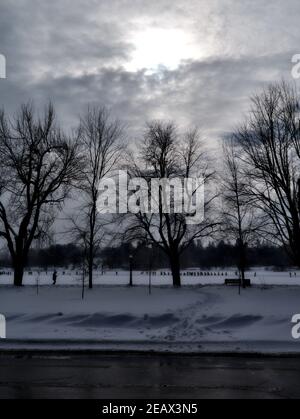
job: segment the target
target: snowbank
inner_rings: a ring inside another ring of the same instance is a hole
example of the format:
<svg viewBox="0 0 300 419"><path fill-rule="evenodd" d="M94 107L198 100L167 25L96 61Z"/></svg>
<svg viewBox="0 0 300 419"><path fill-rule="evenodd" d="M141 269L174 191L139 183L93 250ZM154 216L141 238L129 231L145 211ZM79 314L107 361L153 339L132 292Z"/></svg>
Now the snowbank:
<svg viewBox="0 0 300 419"><path fill-rule="evenodd" d="M21 347L25 349L35 347L52 348L161 350L195 352L205 351L290 352L300 353L300 341L293 340L291 334L293 314L300 313L300 287L255 287L246 290L239 296L236 288L220 286L208 287L188 287L178 290L168 287L154 287L150 296L147 287L96 286L92 291L86 290L85 299L81 299L81 288L77 286L40 286L38 295L36 287L26 287L19 289L3 285L0 289L0 312L6 316L7 324L7 340L0 340L0 347L7 348Z"/></svg>

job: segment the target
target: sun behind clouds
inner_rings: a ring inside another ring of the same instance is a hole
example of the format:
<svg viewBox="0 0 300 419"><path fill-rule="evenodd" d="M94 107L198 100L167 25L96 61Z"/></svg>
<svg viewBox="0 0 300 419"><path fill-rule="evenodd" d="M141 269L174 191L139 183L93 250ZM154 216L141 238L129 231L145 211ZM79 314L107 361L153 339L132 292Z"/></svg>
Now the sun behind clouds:
<svg viewBox="0 0 300 419"><path fill-rule="evenodd" d="M136 71L144 69L149 73L157 72L162 67L172 70L177 69L182 61L194 58L200 55L195 45L193 45L191 37L182 30L177 29L148 28L133 35L131 41L134 47L131 60L126 66L126 69L130 71Z"/></svg>

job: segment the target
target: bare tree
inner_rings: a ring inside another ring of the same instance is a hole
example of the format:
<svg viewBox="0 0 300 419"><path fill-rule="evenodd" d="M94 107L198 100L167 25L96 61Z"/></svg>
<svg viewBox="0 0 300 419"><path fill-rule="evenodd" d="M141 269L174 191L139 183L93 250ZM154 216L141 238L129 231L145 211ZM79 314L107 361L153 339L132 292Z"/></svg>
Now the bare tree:
<svg viewBox="0 0 300 419"><path fill-rule="evenodd" d="M113 172L124 151L124 130L120 122L112 119L108 111L104 108L89 108L85 116L81 118L79 130L79 136L81 147L81 152L85 159L85 163L84 176L80 186L81 196L78 200L84 202L79 207L77 215L72 219L73 231L74 235L78 241L83 247L87 266L89 282L89 288L93 288L93 271L95 258L106 235L105 228L110 220L102 215L97 209L97 203L100 193L99 188L99 184L101 180Z"/></svg>
<svg viewBox="0 0 300 419"><path fill-rule="evenodd" d="M173 277L173 286L181 287L180 264L181 256L191 243L200 238L206 237L212 233L218 224L215 220L209 218L210 208L213 198L209 198L208 189L207 190L206 201L202 203L206 211L205 220L189 224L188 219L194 215L192 208L179 212L175 211L176 203L182 205L182 192L184 188L184 179L195 177L208 184L213 174L208 168L206 156L196 130L188 133L183 138L179 138L174 123L153 122L148 125L143 144L140 148L140 160L136 163L131 165L131 175L145 180L149 186L150 193L153 200L152 179L176 181L172 188L173 192L167 191L160 185L157 206L157 212L149 211L140 211L133 215L127 231L127 236L131 239L138 239L149 243L162 249L168 257ZM171 196L172 205L169 212L165 210L166 195ZM196 194L196 189L191 194L192 200ZM178 178L181 182L178 186Z"/></svg>
<svg viewBox="0 0 300 419"><path fill-rule="evenodd" d="M226 238L236 242L237 254L237 264L240 274L241 285L245 288L245 272L247 264L247 248L254 239L264 223L264 220L260 213L253 205L252 199L248 192L248 186L247 179L242 169L242 165L239 158L240 154L240 148L232 140L228 140L223 144L224 170L222 174L221 187L221 195L223 199L222 216L223 220L222 227L222 232L226 234Z"/></svg>
<svg viewBox="0 0 300 419"><path fill-rule="evenodd" d="M253 205L267 214L269 221L265 229L265 234L275 242L283 245L295 265L300 266L300 148L299 101L296 92L293 87L284 82L270 85L263 93L252 98L252 108L250 116L247 122L237 130L234 136L236 141L240 144L242 151L241 157L246 165L246 174L249 184L248 191L252 198Z"/></svg>
<svg viewBox="0 0 300 419"><path fill-rule="evenodd" d="M50 103L41 118L36 116L33 107L29 105L23 105L16 116L12 119L7 117L3 109L0 113L0 157L2 184L2 192L0 202L0 236L6 241L12 260L14 271L14 283L17 287L22 285L23 275L29 250L34 240L39 239L48 232L51 225L54 221L56 210L60 209L69 193L72 182L78 178L80 171L80 159L77 154L77 144L66 137L55 124L55 115L53 107Z"/></svg>

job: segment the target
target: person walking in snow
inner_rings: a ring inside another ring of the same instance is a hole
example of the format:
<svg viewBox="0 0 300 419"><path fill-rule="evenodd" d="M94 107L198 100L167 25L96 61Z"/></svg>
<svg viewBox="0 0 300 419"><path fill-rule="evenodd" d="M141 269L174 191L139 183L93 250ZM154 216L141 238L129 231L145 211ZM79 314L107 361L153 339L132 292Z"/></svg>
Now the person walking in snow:
<svg viewBox="0 0 300 419"><path fill-rule="evenodd" d="M57 279L57 271L55 270L53 274L53 278L52 276L53 281L53 285L56 285Z"/></svg>

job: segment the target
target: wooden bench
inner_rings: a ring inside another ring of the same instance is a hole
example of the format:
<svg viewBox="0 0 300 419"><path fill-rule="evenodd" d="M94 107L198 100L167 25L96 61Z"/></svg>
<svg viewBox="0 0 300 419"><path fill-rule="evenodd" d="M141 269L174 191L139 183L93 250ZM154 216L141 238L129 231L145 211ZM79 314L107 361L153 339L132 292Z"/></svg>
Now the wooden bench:
<svg viewBox="0 0 300 419"><path fill-rule="evenodd" d="M226 279L225 281L225 285L235 286L239 286L241 282L240 283L240 279L234 278L236 279ZM245 279L245 286L247 287L251 287L251 280L249 279Z"/></svg>

